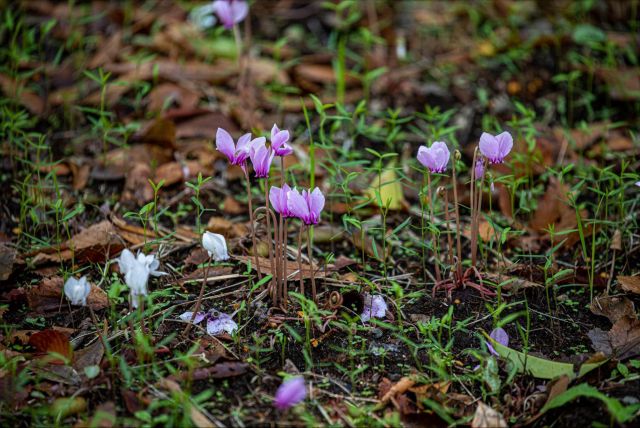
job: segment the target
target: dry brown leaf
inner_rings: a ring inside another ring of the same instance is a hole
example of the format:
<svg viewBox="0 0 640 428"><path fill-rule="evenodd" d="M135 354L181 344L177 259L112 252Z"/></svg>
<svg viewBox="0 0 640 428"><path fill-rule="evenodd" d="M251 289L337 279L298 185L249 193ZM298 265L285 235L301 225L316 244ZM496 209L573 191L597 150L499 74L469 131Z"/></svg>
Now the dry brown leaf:
<svg viewBox="0 0 640 428"><path fill-rule="evenodd" d="M42 98L34 92L20 86L15 80L4 74L0 73L0 87L7 97L13 98L25 107L32 113L36 115L42 115L45 109L45 104Z"/></svg>
<svg viewBox="0 0 640 428"><path fill-rule="evenodd" d="M218 127L222 127L228 120L224 114L217 112L206 112L208 113L198 115L190 119L181 121L177 126L176 136L180 139L199 138L210 140L214 139Z"/></svg>
<svg viewBox="0 0 640 428"><path fill-rule="evenodd" d="M136 163L128 172L126 178L125 185L119 201L124 202L133 201L141 206L152 200L154 196L154 192L148 180L152 177L151 167L149 165L142 163Z"/></svg>
<svg viewBox="0 0 640 428"><path fill-rule="evenodd" d="M612 327L608 334L612 348L618 360L622 360L640 355L640 320L636 319L635 314L634 317L624 317L618 320Z"/></svg>
<svg viewBox="0 0 640 428"><path fill-rule="evenodd" d="M603 68L596 70L596 75L607 83L606 87L612 99L622 101L632 101L640 99L640 68L636 67L620 67L616 68Z"/></svg>
<svg viewBox="0 0 640 428"><path fill-rule="evenodd" d="M247 207L239 202L231 195L227 195L223 202L223 210L226 214L237 215L242 214L247 212Z"/></svg>
<svg viewBox="0 0 640 428"><path fill-rule="evenodd" d="M402 377L397 383L393 384L387 392L382 396L380 400L381 404L385 404L394 397L404 393L415 384L415 381L408 377Z"/></svg>
<svg viewBox="0 0 640 428"><path fill-rule="evenodd" d="M591 312L597 315L605 316L610 320L613 325L615 323L620 319L627 316L635 317L635 310L633 302L628 298L621 296L597 296L590 305Z"/></svg>
<svg viewBox="0 0 640 428"><path fill-rule="evenodd" d="M122 41L122 31L117 31L113 34L105 41L103 40L98 44L99 48L95 54L87 64L87 69L95 69L113 61L121 53Z"/></svg>
<svg viewBox="0 0 640 428"><path fill-rule="evenodd" d="M317 85L322 85L335 84L336 80L335 71L331 65L327 64L300 64L294 68L294 75L300 86L308 90L319 92L322 88ZM345 86L350 87L355 86L360 81L357 77L351 73L347 73L345 77Z"/></svg>
<svg viewBox="0 0 640 428"><path fill-rule="evenodd" d="M101 340L96 340L94 343L80 350L76 350L74 353L74 360L73 365L78 373L82 373L86 367L93 366L99 366L101 361L104 354L104 347Z"/></svg>
<svg viewBox="0 0 640 428"><path fill-rule="evenodd" d="M618 276L617 279L621 287L624 291L636 294L640 294L640 275L633 276Z"/></svg>
<svg viewBox="0 0 640 428"><path fill-rule="evenodd" d="M29 340L29 344L35 348L39 354L46 355L50 353L56 353L61 355L69 361L73 360L73 350L69 341L68 337L64 334L56 330L48 329L33 334ZM52 359L47 357L47 362L58 365L65 364L64 360L55 357Z"/></svg>
<svg viewBox="0 0 640 428"><path fill-rule="evenodd" d="M32 260L35 265L51 262L67 261L75 257L75 263L94 262L101 262L109 258L113 255L121 251L123 247L123 243L118 237L117 231L111 222L105 220L83 230L64 243L60 248L52 247L39 251ZM32 253L26 256L33 255Z"/></svg>
<svg viewBox="0 0 640 428"><path fill-rule="evenodd" d="M158 112L171 109L174 105L186 110L195 109L197 106L200 98L200 94L193 90L171 82L166 82L154 87L147 97L148 104L146 109L151 112Z"/></svg>
<svg viewBox="0 0 640 428"><path fill-rule="evenodd" d="M3 243L0 243L0 281L4 281L8 279L13 271L13 266L16 258L17 252L14 248L8 246Z"/></svg>
<svg viewBox="0 0 640 428"><path fill-rule="evenodd" d="M42 313L58 309L62 302L63 308L67 304L61 298L64 282L62 277L57 276L45 279L38 285L27 289L26 294L28 304L30 308L37 312ZM87 304L95 310L106 308L108 305L108 298L105 292L98 287L92 286L91 291L87 299Z"/></svg>
<svg viewBox="0 0 640 428"><path fill-rule="evenodd" d="M145 124L131 139L132 142L140 142L158 145L162 147L166 147L172 149L176 149L176 125L172 120L164 118L158 118Z"/></svg>
<svg viewBox="0 0 640 428"><path fill-rule="evenodd" d="M504 418L500 413L489 406L482 402L478 402L478 405L475 412L474 417L471 423L471 428L507 428L508 426Z"/></svg>

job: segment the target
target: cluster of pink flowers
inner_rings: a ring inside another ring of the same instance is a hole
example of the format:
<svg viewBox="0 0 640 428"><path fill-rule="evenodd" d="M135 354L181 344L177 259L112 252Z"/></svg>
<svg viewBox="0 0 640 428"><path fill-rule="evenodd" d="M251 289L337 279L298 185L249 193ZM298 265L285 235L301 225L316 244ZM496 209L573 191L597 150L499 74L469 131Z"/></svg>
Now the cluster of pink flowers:
<svg viewBox="0 0 640 428"><path fill-rule="evenodd" d="M479 178L483 176L485 167L484 157L488 160L490 164L501 164L510 152L513 146L513 139L510 133L506 131L495 136L485 132L482 133L478 147L483 158L477 159L475 166L475 177ZM450 156L450 152L447 146L444 142L438 141L433 143L430 147L420 146L417 155L417 160L432 173L442 173L446 171Z"/></svg>
<svg viewBox="0 0 640 428"><path fill-rule="evenodd" d="M268 178L271 166L275 156L283 157L293 153L293 149L288 142L290 137L289 131L279 129L274 123L271 133L270 141L268 146L265 136L253 139L250 133L245 134L239 138L235 145L230 133L219 127L216 134L216 148L226 156L231 164L240 166L246 173L247 159L251 161L255 178ZM271 186L269 194L269 199L274 210L285 218L298 218L306 225L317 225L326 200L319 187L313 189L298 191L285 184L281 187Z"/></svg>

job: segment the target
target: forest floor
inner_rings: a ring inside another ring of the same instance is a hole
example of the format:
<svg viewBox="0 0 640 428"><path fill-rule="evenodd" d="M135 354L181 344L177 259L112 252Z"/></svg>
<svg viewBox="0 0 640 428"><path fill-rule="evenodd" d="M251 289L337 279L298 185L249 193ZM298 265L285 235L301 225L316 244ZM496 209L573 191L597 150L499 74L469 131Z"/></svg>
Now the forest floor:
<svg viewBox="0 0 640 428"><path fill-rule="evenodd" d="M39 1L10 2L0 15L0 179L4 189L0 197L0 418L4 426L454 426L634 426L640 414L640 172L640 5L634 1L548 2L502 0L469 2L272 0L249 2L249 15L231 30L213 21L200 2ZM319 223L308 233L296 218L287 222L288 305L274 301L271 280L280 287L284 269L271 267L272 235L259 208L252 224L248 207L265 207L265 186L279 186L284 178L292 187L322 190L326 201ZM244 172L216 148L218 127L227 130L235 139L246 133L269 138L273 124L289 132L292 155L274 160L268 180L251 178L248 198ZM131 281L119 262L123 249L152 255L165 275L148 277L148 292L137 309L131 307ZM513 148L502 164L486 165L481 180L472 178L481 133L500 134L505 130L513 136ZM444 141L452 153L445 172L431 174L416 159L419 146ZM305 398L283 409L273 406L280 385L292 377L303 377ZM224 235L230 259L213 261L201 244L204 231ZM84 305L72 305L63 284L85 275L92 289ZM202 286L207 324L188 325ZM210 322L228 314L236 327L212 334ZM374 298L387 309L368 317Z"/></svg>

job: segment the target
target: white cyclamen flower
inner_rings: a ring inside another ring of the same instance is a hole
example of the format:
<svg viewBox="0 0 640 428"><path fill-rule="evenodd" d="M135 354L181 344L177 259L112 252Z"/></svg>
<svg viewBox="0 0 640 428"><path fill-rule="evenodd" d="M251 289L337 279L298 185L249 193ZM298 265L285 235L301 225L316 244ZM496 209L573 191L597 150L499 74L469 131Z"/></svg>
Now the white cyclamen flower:
<svg viewBox="0 0 640 428"><path fill-rule="evenodd" d="M138 252L137 259L130 250L124 249L118 259L119 268L122 274L125 275L136 265L143 265L147 267L151 276L158 276L165 275L168 274L157 270L159 266L159 260L156 259L154 255L146 255L141 252Z"/></svg>
<svg viewBox="0 0 640 428"><path fill-rule="evenodd" d="M141 297L148 295L147 284L150 275L156 276L165 275L166 273L158 271L159 262L154 255L145 255L139 252L137 257L134 257L130 250L124 249L118 260L121 272L124 276L126 285L130 288L132 307L137 308Z"/></svg>
<svg viewBox="0 0 640 428"><path fill-rule="evenodd" d="M64 292L66 296L71 302L72 305L79 305L86 306L87 302L87 298L90 293L91 289L91 285L87 281L86 276L82 276L79 280L73 277L69 277L64 286Z"/></svg>
<svg viewBox="0 0 640 428"><path fill-rule="evenodd" d="M149 270L150 275L155 276L160 276L168 274L157 270L160 264L159 260L155 259L155 255L144 255L143 253L139 252L137 256L137 260L139 264L144 264Z"/></svg>
<svg viewBox="0 0 640 428"><path fill-rule="evenodd" d="M202 239L202 245L207 251L210 257L211 257L216 261L221 261L228 260L229 258L225 239L222 235L209 232L204 232Z"/></svg>

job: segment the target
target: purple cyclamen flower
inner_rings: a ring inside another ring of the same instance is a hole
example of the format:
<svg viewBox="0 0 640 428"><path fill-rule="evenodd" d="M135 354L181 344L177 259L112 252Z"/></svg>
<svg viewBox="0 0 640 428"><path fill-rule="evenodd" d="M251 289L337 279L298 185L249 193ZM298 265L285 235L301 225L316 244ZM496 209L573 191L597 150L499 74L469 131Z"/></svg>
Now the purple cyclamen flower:
<svg viewBox="0 0 640 428"><path fill-rule="evenodd" d="M388 307L382 295L371 295L365 292L364 297L364 306L363 310L361 314L361 319L364 323L372 318L370 317L383 318L386 316L386 312Z"/></svg>
<svg viewBox="0 0 640 428"><path fill-rule="evenodd" d="M488 158L491 164L498 164L502 163L513 147L513 138L509 132L506 131L496 136L483 132L480 138L479 147L480 150L483 155Z"/></svg>
<svg viewBox="0 0 640 428"><path fill-rule="evenodd" d="M475 173L475 180L478 180L483 178L484 174L484 159L480 158L476 160L474 175Z"/></svg>
<svg viewBox="0 0 640 428"><path fill-rule="evenodd" d="M263 144L267 140L263 137L261 137L251 140L251 134L249 133L245 134L239 138L237 144L234 144L233 139L227 131L218 127L216 135L216 149L225 155L229 160L232 165L237 165L244 167L245 162L250 155L250 150L253 144L262 142Z"/></svg>
<svg viewBox="0 0 640 428"><path fill-rule="evenodd" d="M208 324L206 328L208 335L215 336L225 332L232 334L238 329L238 324L227 314L213 310L208 312L198 312L195 317L193 323L198 324L206 319ZM178 317L184 321L190 321L193 315L193 312L185 312Z"/></svg>
<svg viewBox="0 0 640 428"><path fill-rule="evenodd" d="M640 181L639 181L634 184L639 187L640 187Z"/></svg>
<svg viewBox="0 0 640 428"><path fill-rule="evenodd" d="M417 158L419 162L433 173L441 173L445 171L450 157L450 152L447 146L444 142L435 142L428 148L425 146L420 146L418 151Z"/></svg>
<svg viewBox="0 0 640 428"><path fill-rule="evenodd" d="M325 197L317 186L312 192L304 190L300 194L297 189L292 189L288 194L287 205L291 215L300 219L306 225L313 225L318 224L325 202Z"/></svg>
<svg viewBox="0 0 640 428"><path fill-rule="evenodd" d="M245 0L215 0L213 3L213 9L226 29L231 29L236 24L244 20L248 13L249 7Z"/></svg>
<svg viewBox="0 0 640 428"><path fill-rule="evenodd" d="M283 218L287 218L293 216L290 211L288 205L288 196L291 190L291 188L285 183L282 188L271 186L269 193L269 198L271 205L278 214L282 215Z"/></svg>
<svg viewBox="0 0 640 428"><path fill-rule="evenodd" d="M497 342L506 347L509 343L509 337L507 333L504 329L500 328L496 328L490 333L490 337ZM500 355L495 351L495 350L488 340L487 346L490 353L496 356Z"/></svg>
<svg viewBox="0 0 640 428"><path fill-rule="evenodd" d="M274 152L276 156L287 156L293 152L293 148L288 144L289 137L289 131L285 130L280 130L274 123L271 133L271 147Z"/></svg>
<svg viewBox="0 0 640 428"><path fill-rule="evenodd" d="M270 168L275 154L273 150L266 146L264 138L259 141L255 140L251 144L249 155L251 160L256 178L264 178L268 177Z"/></svg>
<svg viewBox="0 0 640 428"><path fill-rule="evenodd" d="M285 410L303 401L306 397L306 386L303 377L298 376L286 380L281 384L276 393L274 401L274 406L280 410Z"/></svg>

